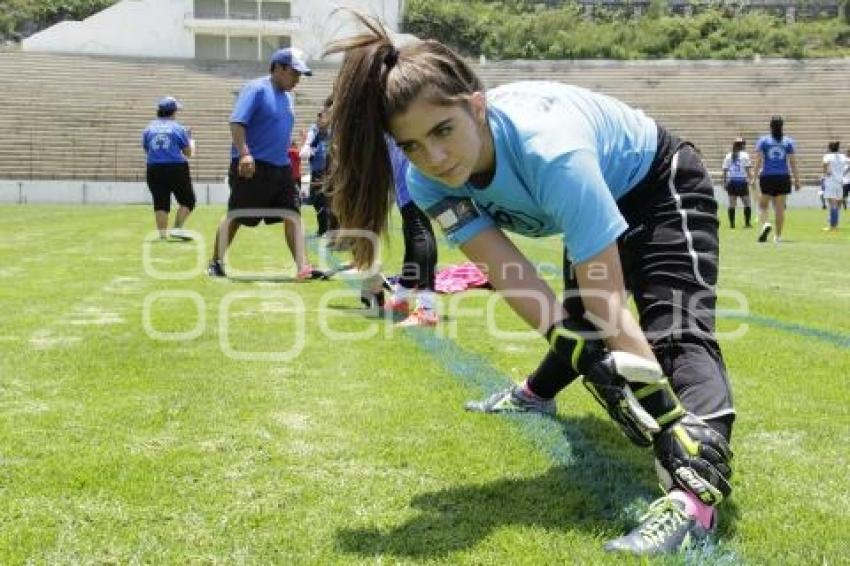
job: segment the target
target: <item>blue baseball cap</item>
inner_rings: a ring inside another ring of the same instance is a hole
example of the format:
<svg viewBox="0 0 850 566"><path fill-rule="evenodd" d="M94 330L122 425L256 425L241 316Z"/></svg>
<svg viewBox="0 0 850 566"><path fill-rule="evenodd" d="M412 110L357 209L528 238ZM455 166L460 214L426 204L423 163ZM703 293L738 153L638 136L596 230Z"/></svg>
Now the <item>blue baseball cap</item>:
<svg viewBox="0 0 850 566"><path fill-rule="evenodd" d="M272 56L270 60L270 64L286 65L292 68L296 71L307 76L312 76L312 72L305 62L301 53L291 48L283 48L276 51Z"/></svg>
<svg viewBox="0 0 850 566"><path fill-rule="evenodd" d="M172 112L183 108L182 104L173 96L167 96L160 99L157 106L158 110Z"/></svg>

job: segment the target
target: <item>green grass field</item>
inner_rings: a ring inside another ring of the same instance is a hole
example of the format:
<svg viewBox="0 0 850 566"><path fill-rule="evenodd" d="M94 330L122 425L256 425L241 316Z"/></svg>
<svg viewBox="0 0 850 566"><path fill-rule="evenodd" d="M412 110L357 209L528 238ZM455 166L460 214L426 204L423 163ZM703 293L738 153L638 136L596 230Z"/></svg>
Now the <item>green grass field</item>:
<svg viewBox="0 0 850 566"><path fill-rule="evenodd" d="M626 530L657 494L650 455L630 445L578 384L560 394L558 419L489 417L464 413L462 403L526 376L546 349L542 340L528 336L517 318L485 291L442 298L447 318L436 330L399 331L358 311L357 287L344 281L292 283L278 276L294 272L277 226L239 233L229 264L245 276L235 281L210 280L202 274L220 208L201 207L187 225L207 237L206 243L143 243L153 221L148 207L3 206L0 215L0 563L323 563L574 564L624 563L603 553L602 542ZM736 395L735 493L721 513L720 541L711 554L669 558L659 563L760 564L847 564L850 553L850 415L850 228L836 236L821 233L824 212L792 209L783 246L756 243L754 231L722 229L722 343ZM516 240L537 261L559 263L559 239ZM397 218L387 264L398 266L402 252ZM440 264L461 262L460 253L441 247ZM490 338L488 320L513 337Z"/></svg>

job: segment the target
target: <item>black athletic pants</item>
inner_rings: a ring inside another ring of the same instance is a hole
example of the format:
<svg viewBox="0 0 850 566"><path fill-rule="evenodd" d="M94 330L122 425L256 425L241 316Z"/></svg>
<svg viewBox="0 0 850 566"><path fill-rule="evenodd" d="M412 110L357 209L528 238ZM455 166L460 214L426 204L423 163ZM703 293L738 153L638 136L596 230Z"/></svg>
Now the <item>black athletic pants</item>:
<svg viewBox="0 0 850 566"><path fill-rule="evenodd" d="M317 236L323 236L329 229L331 211L330 210L330 202L324 190L324 181L325 171L311 171L310 194L311 204L315 210L317 221Z"/></svg>
<svg viewBox="0 0 850 566"><path fill-rule="evenodd" d="M716 297L714 289L718 273L718 230L717 207L710 178L694 148L672 136L659 126L658 152L650 170L642 182L618 202L618 207L630 226L617 242L627 288L633 295L638 309L640 325L671 384L686 409L708 421L710 425L729 439L734 418L732 395L720 349L714 336ZM550 351L529 380L529 387L538 394L551 397L578 377L570 366ZM571 318L583 316L584 309L581 299L573 291L578 287L565 253L564 268L566 295L564 306Z"/></svg>
<svg viewBox="0 0 850 566"><path fill-rule="evenodd" d="M405 250L401 276L398 281L401 286L409 289L434 290L436 273L437 253L436 241L430 220L412 201L400 208Z"/></svg>

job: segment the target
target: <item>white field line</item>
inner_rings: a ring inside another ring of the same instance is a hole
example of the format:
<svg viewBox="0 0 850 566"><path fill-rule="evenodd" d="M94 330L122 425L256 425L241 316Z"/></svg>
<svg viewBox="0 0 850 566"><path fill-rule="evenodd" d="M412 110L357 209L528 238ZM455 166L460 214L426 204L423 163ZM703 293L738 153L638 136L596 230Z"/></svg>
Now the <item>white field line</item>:
<svg viewBox="0 0 850 566"><path fill-rule="evenodd" d="M47 325L33 332L29 340L30 345L36 349L48 349L68 346L81 342L84 337L70 329L94 326L115 325L126 324L123 314L132 305L136 304L128 297L134 297L142 292L145 286L143 280L137 277L117 276L95 292L72 305Z"/></svg>

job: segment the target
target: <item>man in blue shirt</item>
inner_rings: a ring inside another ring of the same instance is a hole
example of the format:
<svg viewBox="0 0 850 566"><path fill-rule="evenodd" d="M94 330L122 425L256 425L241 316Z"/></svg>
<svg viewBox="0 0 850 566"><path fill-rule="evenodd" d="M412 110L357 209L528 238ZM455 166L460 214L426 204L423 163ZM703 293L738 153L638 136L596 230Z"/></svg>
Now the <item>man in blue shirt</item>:
<svg viewBox="0 0 850 566"><path fill-rule="evenodd" d="M157 118L149 123L142 134L142 146L146 154L146 180L153 199L153 205L156 226L161 239L167 239L167 229L172 193L180 206L176 214L171 236L185 240L192 240L191 236L181 228L195 206L196 198L192 184L187 158L191 157L194 145L191 135L191 131L175 119L176 112L183 107L178 100L171 96L166 96L157 103Z"/></svg>
<svg viewBox="0 0 850 566"><path fill-rule="evenodd" d="M293 183L288 152L295 118L293 90L303 75L312 76L311 71L298 52L289 47L276 51L271 57L269 75L249 81L240 91L230 118L232 145L228 180L231 191L227 216L222 220L216 233L215 244L208 272L209 276L224 277L225 273L223 262L225 253L240 226L254 227L264 220L266 224L284 222L285 240L297 265L297 279L310 279L313 273L306 256L302 223L300 217L300 197Z"/></svg>

